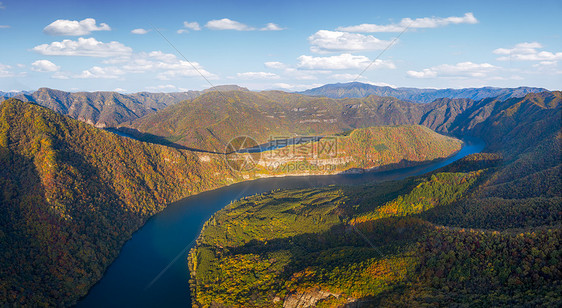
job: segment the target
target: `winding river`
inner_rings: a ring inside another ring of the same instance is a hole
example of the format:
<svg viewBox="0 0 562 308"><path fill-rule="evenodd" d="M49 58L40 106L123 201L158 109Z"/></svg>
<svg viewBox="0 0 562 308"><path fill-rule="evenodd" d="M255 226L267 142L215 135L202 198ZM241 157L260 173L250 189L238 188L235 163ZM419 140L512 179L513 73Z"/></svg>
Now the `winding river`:
<svg viewBox="0 0 562 308"><path fill-rule="evenodd" d="M144 226L133 234L132 238L124 245L118 257L109 267L102 278L90 291L87 296L78 303L77 307L147 307L178 306L191 307L189 288L189 272L187 264L187 254L198 236L202 226L214 213L230 203L241 198L278 189L302 188L332 185L346 185L363 184L376 181L396 180L426 173L447 165L467 155L480 152L484 147L483 142L465 140L465 145L457 154L445 160L420 166L381 172L324 176L308 176L260 179L240 183L191 196L170 205L163 211L150 218Z"/></svg>

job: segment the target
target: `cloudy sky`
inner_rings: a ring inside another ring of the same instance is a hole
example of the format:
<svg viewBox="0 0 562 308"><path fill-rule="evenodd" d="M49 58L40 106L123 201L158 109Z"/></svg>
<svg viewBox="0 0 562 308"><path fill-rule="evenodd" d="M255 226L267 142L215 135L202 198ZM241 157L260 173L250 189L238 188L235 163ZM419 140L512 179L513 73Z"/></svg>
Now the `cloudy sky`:
<svg viewBox="0 0 562 308"><path fill-rule="evenodd" d="M268 1L149 1L3 0L0 4L0 91L29 90L46 87L70 91L114 90L124 92L150 91L167 92L202 89L221 84L237 84L254 90L275 89L295 91L330 83L354 81L397 87L455 88L489 86L507 87L534 86L562 90L562 1L432 1L430 5L419 5L419 1Z"/></svg>

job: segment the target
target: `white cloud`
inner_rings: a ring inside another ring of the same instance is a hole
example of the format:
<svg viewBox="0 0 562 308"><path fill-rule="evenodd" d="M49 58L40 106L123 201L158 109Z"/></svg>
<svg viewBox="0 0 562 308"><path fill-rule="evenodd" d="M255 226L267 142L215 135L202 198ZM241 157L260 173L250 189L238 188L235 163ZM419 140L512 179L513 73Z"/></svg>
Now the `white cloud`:
<svg viewBox="0 0 562 308"><path fill-rule="evenodd" d="M280 31L285 29L286 28L279 27L277 24L273 23L268 23L266 26L260 29L262 31Z"/></svg>
<svg viewBox="0 0 562 308"><path fill-rule="evenodd" d="M176 86L169 84L165 85L162 85L146 87L146 90L151 92L155 92L172 91L177 89L177 87Z"/></svg>
<svg viewBox="0 0 562 308"><path fill-rule="evenodd" d="M355 51L380 50L388 47L391 43L391 41L387 41L381 40L371 35L366 35L354 33L342 32L338 31L320 30L308 38L310 45L311 43L310 51L315 52L322 53L326 52Z"/></svg>
<svg viewBox="0 0 562 308"><path fill-rule="evenodd" d="M184 21L183 24L185 28L192 30L197 31L201 30L200 25L196 22L192 22Z"/></svg>
<svg viewBox="0 0 562 308"><path fill-rule="evenodd" d="M218 77L204 69L198 62L190 62L178 59L175 55L161 52L163 51L154 51L149 52L134 53L127 56L120 56L102 61L102 63L109 65L105 67L95 66L78 74L74 74L67 72L57 72L52 77L58 79L81 78L98 78L113 79L121 77L127 74L144 74L148 73L160 80L170 80L185 77L199 77L202 75L209 79L217 79Z"/></svg>
<svg viewBox="0 0 562 308"><path fill-rule="evenodd" d="M86 35L90 34L93 31L108 31L112 29L106 23L102 23L98 26L95 19L91 18L87 18L81 21L71 20L66 20L60 19L55 21L44 28L43 32L49 35L77 36Z"/></svg>
<svg viewBox="0 0 562 308"><path fill-rule="evenodd" d="M138 29L134 29L130 32L133 34L143 35L148 33L148 30L140 28L136 28Z"/></svg>
<svg viewBox="0 0 562 308"><path fill-rule="evenodd" d="M146 53L147 52L136 53L126 57L119 57L103 61L106 64L120 64L122 69L126 72L131 73L144 73L151 72L156 74L156 78L162 80L168 80L180 77L193 77L202 75L210 79L216 79L217 76L205 70L199 63L195 62L190 63L186 61L178 59L175 55L161 52L163 51L154 51Z"/></svg>
<svg viewBox="0 0 562 308"><path fill-rule="evenodd" d="M418 78L434 78L439 76L462 77L475 77L479 78L486 77L491 72L499 68L488 63L484 63L480 64L469 62L462 62L454 65L444 64L425 69L421 71L412 71L414 70L407 71L407 75L411 77Z"/></svg>
<svg viewBox="0 0 562 308"><path fill-rule="evenodd" d="M322 86L324 84L296 84L280 83L276 83L272 85L275 88L279 88L284 90L293 91L299 91L308 89Z"/></svg>
<svg viewBox="0 0 562 308"><path fill-rule="evenodd" d="M413 70L407 71L408 76L416 78L432 78L437 77L437 72L431 69L425 69L421 71L411 71Z"/></svg>
<svg viewBox="0 0 562 308"><path fill-rule="evenodd" d="M288 67L283 70L283 76L290 79L291 80L316 80L318 79L317 75L323 75L331 73L331 71L323 70L318 70L306 69L302 70L294 68Z"/></svg>
<svg viewBox="0 0 562 308"><path fill-rule="evenodd" d="M396 88L396 85L390 84L383 82L378 82L362 81L365 83L377 86L383 87L387 87Z"/></svg>
<svg viewBox="0 0 562 308"><path fill-rule="evenodd" d="M558 62L556 61L542 61L535 65L544 66L557 66Z"/></svg>
<svg viewBox="0 0 562 308"><path fill-rule="evenodd" d="M4 7L3 2L0 2L0 9L5 9L5 5Z"/></svg>
<svg viewBox="0 0 562 308"><path fill-rule="evenodd" d="M191 22L185 21L184 20L183 25L184 28L177 30L177 32L178 34L187 33L189 32L189 30L197 31L201 30L201 28L198 22Z"/></svg>
<svg viewBox="0 0 562 308"><path fill-rule="evenodd" d="M500 60L505 61L510 60L533 61L551 61L562 60L562 52L557 52L539 51L543 46L537 42L523 42L525 43L520 43L509 49L503 48L498 48L493 51L494 54L503 55L497 59Z"/></svg>
<svg viewBox="0 0 562 308"><path fill-rule="evenodd" d="M121 92L119 93L126 92L127 92L127 90L122 88L116 88L112 91L117 92Z"/></svg>
<svg viewBox="0 0 562 308"><path fill-rule="evenodd" d="M41 54L46 55L80 56L101 57L110 57L131 55L132 51L130 47L126 46L119 42L115 41L104 43L93 38L80 38L76 41L66 39L60 42L53 42L49 44L44 44L36 46L32 50Z"/></svg>
<svg viewBox="0 0 562 308"><path fill-rule="evenodd" d="M71 74L69 72L65 72L57 71L51 77L55 79L67 80L71 78Z"/></svg>
<svg viewBox="0 0 562 308"><path fill-rule="evenodd" d="M224 19L216 20L212 20L208 22L205 26L209 29L214 30L229 30L244 31L248 31L255 30L255 28L250 27L244 24L227 18L222 18Z"/></svg>
<svg viewBox="0 0 562 308"><path fill-rule="evenodd" d="M335 74L331 75L331 78L339 80L351 81L356 79L357 78L366 78L363 76L358 76L358 74L342 73L344 74Z"/></svg>
<svg viewBox="0 0 562 308"><path fill-rule="evenodd" d="M307 69L333 70L354 69L363 69L371 63L370 59L364 56L357 56L345 53L340 55L327 57L316 57L303 55L298 58L299 62L297 66L300 68ZM386 68L395 69L395 64L391 61L377 59L371 66L371 68Z"/></svg>
<svg viewBox="0 0 562 308"><path fill-rule="evenodd" d="M12 71L11 70L12 67L9 65L7 65L0 63L0 78L9 77L13 77L14 75Z"/></svg>
<svg viewBox="0 0 562 308"><path fill-rule="evenodd" d="M74 78L92 79L114 79L118 78L126 72L118 68L114 67L103 67L95 66L87 70L83 70L81 74L74 76Z"/></svg>
<svg viewBox="0 0 562 308"><path fill-rule="evenodd" d="M264 65L269 68L278 69L283 69L287 67L284 63L279 62L275 61L270 61L272 62L265 62Z"/></svg>
<svg viewBox="0 0 562 308"><path fill-rule="evenodd" d="M242 23L226 18L216 20L211 20L206 23L205 27L212 30L225 30L248 31L252 31L256 30L265 31L280 31L285 29L274 23L267 23L264 27L257 29L259 28L252 27ZM187 32L187 30L181 29L176 32L181 33ZM198 23L194 23L198 28L193 30L200 30ZM187 27L186 23L183 25Z"/></svg>
<svg viewBox="0 0 562 308"><path fill-rule="evenodd" d="M31 64L32 68L30 68L34 71L41 72L53 72L57 71L61 68L52 62L48 60L37 60Z"/></svg>
<svg viewBox="0 0 562 308"><path fill-rule="evenodd" d="M398 23L385 25L369 24L362 24L354 26L338 27L336 30L350 32L401 32L409 26L410 29L431 28L446 26L450 24L459 24L463 23L472 24L478 23L478 20L474 17L473 13L467 13L461 17L456 17L454 16L445 18L437 17L429 17L413 19L409 18L404 18Z"/></svg>
<svg viewBox="0 0 562 308"><path fill-rule="evenodd" d="M65 80L73 78L84 79L116 79L127 73L121 69L117 67L104 67L94 66L88 70L84 70L78 74L66 71L56 71L51 77L55 79L61 79Z"/></svg>
<svg viewBox="0 0 562 308"><path fill-rule="evenodd" d="M0 29L7 29L12 27L9 25L0 25Z"/></svg>
<svg viewBox="0 0 562 308"><path fill-rule="evenodd" d="M277 79L281 78L276 74L267 72L246 72L244 73L237 73L237 77L239 78L246 79Z"/></svg>

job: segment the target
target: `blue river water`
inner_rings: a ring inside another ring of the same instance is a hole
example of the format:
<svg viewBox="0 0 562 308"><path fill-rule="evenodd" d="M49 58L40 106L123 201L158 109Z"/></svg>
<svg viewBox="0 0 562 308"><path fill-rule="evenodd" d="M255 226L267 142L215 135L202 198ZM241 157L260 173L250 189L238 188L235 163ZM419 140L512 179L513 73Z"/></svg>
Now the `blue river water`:
<svg viewBox="0 0 562 308"><path fill-rule="evenodd" d="M187 264L187 255L199 234L204 223L217 211L234 201L244 197L279 189L317 187L331 185L354 185L391 180L396 180L426 173L447 165L467 155L480 152L485 147L482 142L466 140L462 149L452 157L425 165L382 172L323 176L306 176L260 179L240 183L191 196L170 205L163 211L150 218L144 226L133 234L132 238L125 243L118 257L109 267L102 278L76 306L81 307L191 307L189 287L189 272Z"/></svg>

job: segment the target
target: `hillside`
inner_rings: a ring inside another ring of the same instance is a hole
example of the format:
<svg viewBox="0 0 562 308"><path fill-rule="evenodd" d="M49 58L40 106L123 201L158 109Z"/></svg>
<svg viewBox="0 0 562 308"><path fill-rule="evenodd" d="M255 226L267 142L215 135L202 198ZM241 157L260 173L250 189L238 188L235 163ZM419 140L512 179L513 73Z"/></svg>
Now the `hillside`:
<svg viewBox="0 0 562 308"><path fill-rule="evenodd" d="M479 100L442 98L427 104L419 104L403 101L390 97L369 96L364 98L336 99L307 96L277 91L253 92L236 92L206 93L191 101L180 103L132 122L126 127L137 131L136 136L141 139L158 143L175 143L182 146L209 151L223 152L226 144L236 136L251 136L260 143L265 143L271 138L302 136L318 136L334 134L358 128L386 125L410 125L414 124L426 126L438 132L462 136L469 134L487 136L474 127L489 127L490 121L486 122L489 117L496 117L503 111L517 104L528 106L533 110L542 110L546 108L535 104L535 100L560 101L560 92L531 93L524 97L504 100L489 98Z"/></svg>
<svg viewBox="0 0 562 308"><path fill-rule="evenodd" d="M224 155L183 150L138 141L111 133L59 114L38 105L11 99L0 104L0 162L3 167L0 171L0 237L1 263L5 265L0 272L2 304L17 305L71 305L101 278L104 271L117 255L124 242L150 217L172 202L193 194L248 179L291 174L286 169L270 170L257 169L236 173L228 165ZM447 157L459 149L461 141L440 135L426 128L418 126L364 128L341 137L341 155L355 159L365 168L371 166L393 168L404 166L398 162L406 160L411 164ZM378 160L363 160L360 150L372 144L383 150ZM320 174L338 172L353 167L348 164L340 165L336 162L332 162L335 167Z"/></svg>
<svg viewBox="0 0 562 308"><path fill-rule="evenodd" d="M453 89L430 89L408 88L394 88L386 86L378 86L357 82L345 83L330 84L297 93L312 96L320 96L332 98L356 98L365 97L370 95L385 96L389 96L408 101L418 103L429 103L440 98L465 98L473 100L480 100L486 98L496 98L500 100L505 100L511 98L522 97L530 93L544 92L548 90L543 88L524 87L514 88L497 88L491 87L475 88Z"/></svg>
<svg viewBox="0 0 562 308"><path fill-rule="evenodd" d="M221 85L201 91L194 91L163 93L142 92L127 94L109 91L101 92L69 92L45 88L41 88L34 92L0 93L6 99L13 97L25 102L33 102L57 112L99 127L113 127L121 123L131 121L175 104L181 101L190 100L204 93L216 91L248 91L248 89L233 85Z"/></svg>
<svg viewBox="0 0 562 308"><path fill-rule="evenodd" d="M0 239L1 276L0 293L2 305L69 305L85 294L94 283L101 278L105 269L117 255L124 242L151 216L161 210L169 203L198 192L226 185L240 179L239 175L232 173L222 158L207 153L203 159L197 153L143 143L109 133L61 115L39 106L10 99L0 105Z"/></svg>
<svg viewBox="0 0 562 308"><path fill-rule="evenodd" d="M169 93L156 93L142 92L127 94L123 94L116 92L68 92L46 88L42 88L33 92L28 91L18 92L2 92L0 95L5 99L12 97L25 101L34 102L58 112L99 127L113 127L123 123L127 123L183 101L188 101L206 93L219 91L223 93L234 92L249 92L248 89L234 85L221 85L201 91L193 91ZM516 97L521 97L529 93L544 91L546 89L521 87L516 89L492 88L446 89L441 90L425 89L380 87L359 83L345 84L326 85L322 87L301 92L302 94L316 96L324 96L332 98L361 98L371 95L392 97L410 102L419 102L428 103L440 98L464 98L472 100L480 100L484 98L495 97L500 100ZM296 97L289 97L275 91L261 93L269 98L280 102L291 101L296 105ZM307 100L296 95L297 100ZM275 116L275 114L268 114L268 116ZM383 124L394 124L392 123L379 123ZM260 93L255 93L258 97Z"/></svg>
<svg viewBox="0 0 562 308"><path fill-rule="evenodd" d="M273 174L297 174L301 175L316 174L332 174L346 172L362 172L366 170L386 170L413 166L448 157L461 149L463 143L457 139L441 135L424 126L407 125L403 126L381 126L358 129L308 142L287 146L280 149L263 152L260 160L256 167L256 173Z"/></svg>
<svg viewBox="0 0 562 308"><path fill-rule="evenodd" d="M190 92L172 93L137 93L130 95L122 94L115 92L68 92L44 88L28 94L21 94L13 97L26 102L33 102L55 111L98 127L114 126L120 123L130 121L156 111L183 100L187 100L197 96L199 94Z"/></svg>
<svg viewBox="0 0 562 308"><path fill-rule="evenodd" d="M241 200L216 213L206 224L189 258L192 277L191 286L197 306L220 305L228 306L297 307L304 305L328 307L350 304L360 307L424 306L439 303L450 306L558 306L562 304L561 267L562 177L562 96L560 92L546 92L504 101L489 99L467 105L467 113L452 120L449 126L452 130L484 139L492 153L474 154L430 174L398 181L354 187L332 187L316 189L278 191Z"/></svg>
<svg viewBox="0 0 562 308"><path fill-rule="evenodd" d="M168 141L192 148L223 152L226 143L234 137L246 135L255 139L260 143L265 143L272 137L315 136L327 135L358 128L382 125L417 124L416 119L421 117L421 113L410 103L387 97L385 98L373 96L360 100L337 100L325 98L317 98L277 91L265 92L209 92L189 102L183 102L167 108L159 112L134 121L129 127L144 133L164 138Z"/></svg>
<svg viewBox="0 0 562 308"><path fill-rule="evenodd" d="M562 249L559 242L562 205L560 191L556 200L526 200L515 205L464 207L458 210L458 216L450 217L445 213L467 202L477 205L472 196L496 169L497 159L493 156L476 155L463 160L451 168L472 168L476 171L459 172L443 169L432 174L404 180L360 187L333 187L317 189L277 191L235 202L217 213L207 222L195 248L190 252L191 288L197 306L222 305L226 306L297 307L312 305L325 308L354 303L359 307L381 306L385 307L430 305L435 302L464 306L480 305L501 306L525 305L556 306L562 302L559 277L562 273L560 254ZM464 218L461 224L455 223Z"/></svg>

